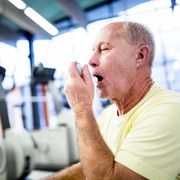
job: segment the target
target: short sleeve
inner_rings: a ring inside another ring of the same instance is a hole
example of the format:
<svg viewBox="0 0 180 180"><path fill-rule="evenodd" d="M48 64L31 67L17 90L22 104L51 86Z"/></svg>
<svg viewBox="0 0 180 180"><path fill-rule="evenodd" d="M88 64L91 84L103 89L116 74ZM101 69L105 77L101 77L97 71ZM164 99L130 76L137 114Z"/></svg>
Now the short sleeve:
<svg viewBox="0 0 180 180"><path fill-rule="evenodd" d="M134 123L132 128L123 142L115 155L115 161L116 161L124 165L130 169L145 177L149 179L156 180L166 180L175 179L177 175L180 171L180 125L180 108L172 104L167 104L165 105L160 105L155 108L153 107L148 109L139 115Z"/></svg>

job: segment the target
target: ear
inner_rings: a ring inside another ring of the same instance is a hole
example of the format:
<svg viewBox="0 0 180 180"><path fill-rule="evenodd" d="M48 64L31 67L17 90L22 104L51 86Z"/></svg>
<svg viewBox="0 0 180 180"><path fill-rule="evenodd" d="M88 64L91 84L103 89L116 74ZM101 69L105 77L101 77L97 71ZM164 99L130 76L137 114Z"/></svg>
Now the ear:
<svg viewBox="0 0 180 180"><path fill-rule="evenodd" d="M137 67L141 66L150 62L147 61L149 61L149 57L150 51L149 47L145 45L142 46L138 48L136 61Z"/></svg>

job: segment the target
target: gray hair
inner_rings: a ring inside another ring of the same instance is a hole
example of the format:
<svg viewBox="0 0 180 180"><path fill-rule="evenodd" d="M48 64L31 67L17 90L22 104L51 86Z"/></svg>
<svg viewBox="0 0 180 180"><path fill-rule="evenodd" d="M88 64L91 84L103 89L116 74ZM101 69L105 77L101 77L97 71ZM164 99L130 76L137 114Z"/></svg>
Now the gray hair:
<svg viewBox="0 0 180 180"><path fill-rule="evenodd" d="M108 28L113 29L113 35L115 36L119 35L118 36L125 39L129 44L138 46L147 45L150 49L149 64L151 68L154 59L155 51L155 44L153 35L149 28L144 25L141 24L136 22L126 21L121 21L119 22L114 22L107 25Z"/></svg>
<svg viewBox="0 0 180 180"><path fill-rule="evenodd" d="M152 34L152 33L149 28L144 25L140 24L141 23L126 21L128 22L122 22L122 23L124 30L122 30L121 34L128 42L129 43L133 45L139 45L137 46L146 45L150 48L150 50L149 64L151 67L154 59L155 53L155 45L154 38Z"/></svg>

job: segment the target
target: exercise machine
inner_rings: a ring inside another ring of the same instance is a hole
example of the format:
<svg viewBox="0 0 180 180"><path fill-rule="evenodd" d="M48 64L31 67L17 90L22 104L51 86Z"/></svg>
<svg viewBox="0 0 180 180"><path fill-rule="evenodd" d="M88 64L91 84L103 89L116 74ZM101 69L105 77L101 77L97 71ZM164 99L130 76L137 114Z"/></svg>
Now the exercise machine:
<svg viewBox="0 0 180 180"><path fill-rule="evenodd" d="M52 128L48 127L40 129L36 129L31 131L25 129L21 130L17 130L10 127L7 111L6 102L6 96L2 87L2 81L5 75L5 68L0 69L0 104L4 107L5 111L0 112L1 119L1 123L3 128L3 137L0 141L0 180L21 180L28 179L28 175L34 170L55 171L62 169L74 163L79 161L79 157L74 117L71 111L61 112L60 102L57 101L58 94L53 85L52 81L48 81L48 85L53 95L53 97L56 101L57 110L58 114L57 118L59 119L56 126ZM40 72L46 72L43 68L42 71L38 71L38 75L40 78Z"/></svg>

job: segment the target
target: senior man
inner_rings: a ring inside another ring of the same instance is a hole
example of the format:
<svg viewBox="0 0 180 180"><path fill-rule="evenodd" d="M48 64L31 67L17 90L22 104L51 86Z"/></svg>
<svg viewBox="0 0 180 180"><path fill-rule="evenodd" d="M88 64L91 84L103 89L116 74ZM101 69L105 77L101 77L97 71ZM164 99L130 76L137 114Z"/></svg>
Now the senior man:
<svg viewBox="0 0 180 180"><path fill-rule="evenodd" d="M65 87L65 91L69 104L74 112L77 131L78 142L80 157L80 162L47 178L53 180L57 179L64 180L68 179L77 180L83 179L94 180L98 180L139 179L166 180L175 179L180 171L180 94L176 92L157 87L151 77L151 72L155 49L153 37L149 30L144 25L134 22L115 22L107 25L101 29L96 38L94 43L92 56L88 63L92 69L92 75L91 75L87 65L82 68L82 74L80 77L75 67L78 62L72 62L69 69L70 78ZM94 95L94 88L92 76L99 79L96 85L100 98L106 98L110 99L112 103L102 114L98 120L95 119L92 106Z"/></svg>

